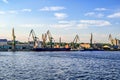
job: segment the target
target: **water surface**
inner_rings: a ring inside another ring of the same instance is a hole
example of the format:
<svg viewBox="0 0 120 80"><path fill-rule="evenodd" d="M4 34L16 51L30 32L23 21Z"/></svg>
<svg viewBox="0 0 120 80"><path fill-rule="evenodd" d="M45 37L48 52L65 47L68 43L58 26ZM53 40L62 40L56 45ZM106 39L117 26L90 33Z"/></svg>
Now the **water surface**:
<svg viewBox="0 0 120 80"><path fill-rule="evenodd" d="M90 51L86 52L74 51L76 52L0 52L0 80L120 80L120 52L118 51L105 51L107 52L101 51L96 52L98 51L92 52L94 51L88 52Z"/></svg>

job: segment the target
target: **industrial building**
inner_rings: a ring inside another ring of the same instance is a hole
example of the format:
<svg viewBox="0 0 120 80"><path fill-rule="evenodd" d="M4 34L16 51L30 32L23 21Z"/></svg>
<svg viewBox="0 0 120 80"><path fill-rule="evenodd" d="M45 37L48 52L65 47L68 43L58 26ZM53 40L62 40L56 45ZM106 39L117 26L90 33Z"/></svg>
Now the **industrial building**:
<svg viewBox="0 0 120 80"><path fill-rule="evenodd" d="M7 39L0 39L0 46L3 45L7 45Z"/></svg>

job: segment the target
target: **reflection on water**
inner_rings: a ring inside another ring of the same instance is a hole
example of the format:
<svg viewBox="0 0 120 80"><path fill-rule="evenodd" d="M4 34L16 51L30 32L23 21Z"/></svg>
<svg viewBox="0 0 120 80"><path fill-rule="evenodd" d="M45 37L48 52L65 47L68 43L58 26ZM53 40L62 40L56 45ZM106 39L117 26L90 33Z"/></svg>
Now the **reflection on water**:
<svg viewBox="0 0 120 80"><path fill-rule="evenodd" d="M77 51L75 52L0 52L0 80L120 80L120 52L102 52L104 51L98 52L83 52Z"/></svg>

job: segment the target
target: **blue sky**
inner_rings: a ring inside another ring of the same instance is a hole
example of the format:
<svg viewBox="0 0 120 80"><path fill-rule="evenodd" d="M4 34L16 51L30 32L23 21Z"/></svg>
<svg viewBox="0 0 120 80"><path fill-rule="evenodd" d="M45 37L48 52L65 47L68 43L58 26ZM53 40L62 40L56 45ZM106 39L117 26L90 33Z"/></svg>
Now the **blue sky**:
<svg viewBox="0 0 120 80"><path fill-rule="evenodd" d="M90 37L90 33L93 33L95 43L96 42L108 42L108 35L111 33L114 39L115 37L119 39L120 39L120 30L119 32L120 26L120 0L73 0L0 0L0 38L6 38L10 40L11 38L11 32L13 27L15 28L16 38L18 40L22 41L26 41L28 40L28 36L31 29L34 29L35 32L38 37L42 40L41 37L42 33L44 33L48 31L46 30L50 30L51 33L55 40L55 41L59 41L59 37L61 37L63 42L64 41L69 42L73 41L74 38L76 34L78 34L80 38L80 42L89 42Z"/></svg>

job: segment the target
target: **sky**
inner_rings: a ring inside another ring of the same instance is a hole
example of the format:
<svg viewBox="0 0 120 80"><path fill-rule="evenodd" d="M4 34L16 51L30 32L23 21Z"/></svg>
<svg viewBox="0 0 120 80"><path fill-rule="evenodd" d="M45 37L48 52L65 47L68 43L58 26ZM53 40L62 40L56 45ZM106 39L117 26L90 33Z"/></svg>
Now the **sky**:
<svg viewBox="0 0 120 80"><path fill-rule="evenodd" d="M80 41L78 42L89 42L90 40L90 35L92 32L93 36L93 41L96 42L100 42L104 43L109 42L108 38L109 34L111 34L113 38L117 38L120 39L120 0L0 0L0 37L1 39L5 38L9 40L13 39L12 38L12 28L14 27L15 30L16 40L23 41L28 41L29 34L31 29L33 29L35 32L37 37L42 41L41 36L42 38L42 34L47 32L47 30L50 30L51 34L57 43L59 41L59 37L61 37L63 43L64 42L72 42L74 39L75 35L79 34Z"/></svg>

